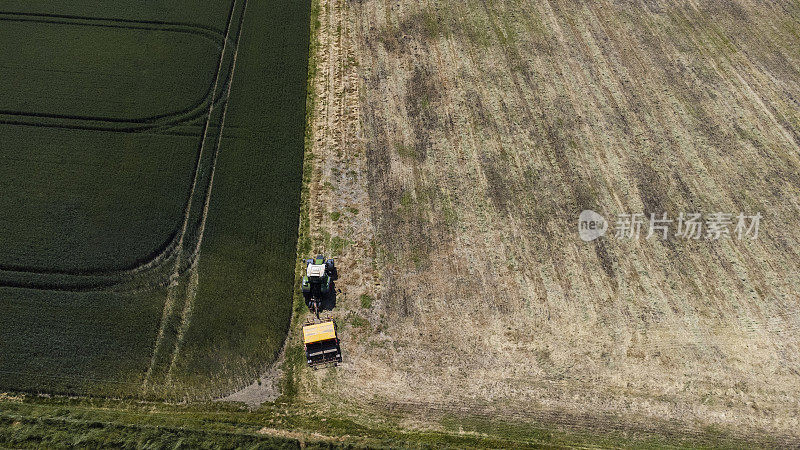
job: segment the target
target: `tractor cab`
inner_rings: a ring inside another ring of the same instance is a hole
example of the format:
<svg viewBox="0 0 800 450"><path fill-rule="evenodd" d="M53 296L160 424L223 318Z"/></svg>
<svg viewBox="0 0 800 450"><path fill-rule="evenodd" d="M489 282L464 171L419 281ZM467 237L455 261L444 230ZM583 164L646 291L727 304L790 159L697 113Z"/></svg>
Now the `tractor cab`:
<svg viewBox="0 0 800 450"><path fill-rule="evenodd" d="M306 274L301 281L301 290L307 304L311 308L316 305L318 309L323 302L332 303L335 287L334 282L338 277L338 272L333 259L327 259L322 255L318 255L313 259L309 259L305 260L306 265Z"/></svg>
<svg viewBox="0 0 800 450"><path fill-rule="evenodd" d="M331 278L326 274L325 265L323 264L309 264L306 270L306 274L302 280L301 288L308 301L311 297L316 298L322 298L327 295L331 287Z"/></svg>

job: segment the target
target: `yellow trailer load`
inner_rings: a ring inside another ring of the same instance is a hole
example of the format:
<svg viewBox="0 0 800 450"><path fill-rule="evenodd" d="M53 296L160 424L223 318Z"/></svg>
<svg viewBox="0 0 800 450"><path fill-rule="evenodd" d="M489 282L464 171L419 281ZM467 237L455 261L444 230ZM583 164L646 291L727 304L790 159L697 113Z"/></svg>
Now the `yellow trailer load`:
<svg viewBox="0 0 800 450"><path fill-rule="evenodd" d="M331 319L316 323L312 323L306 324L303 328L304 343L308 364L313 367L320 365L331 363L335 365L342 361L341 351L338 338L336 332L336 323Z"/></svg>

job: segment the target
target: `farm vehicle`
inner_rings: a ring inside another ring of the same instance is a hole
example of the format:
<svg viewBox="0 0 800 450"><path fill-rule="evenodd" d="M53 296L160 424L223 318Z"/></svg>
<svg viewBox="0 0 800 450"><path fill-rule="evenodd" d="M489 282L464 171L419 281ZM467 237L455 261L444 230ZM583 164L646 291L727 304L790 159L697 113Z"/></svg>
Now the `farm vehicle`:
<svg viewBox="0 0 800 450"><path fill-rule="evenodd" d="M304 345L308 364L313 368L329 364L335 365L342 361L341 350L336 330L336 322L332 319L328 318L318 323L309 322L303 328Z"/></svg>
<svg viewBox="0 0 800 450"><path fill-rule="evenodd" d="M322 255L317 255L316 258L304 260L306 264L306 274L303 278L301 284L301 290L306 304L311 312L319 319L319 314L323 309L332 310L335 305L335 299L336 295L335 282L338 278L338 273L333 259L327 259Z"/></svg>
<svg viewBox="0 0 800 450"><path fill-rule="evenodd" d="M335 306L337 290L334 283L338 278L338 271L335 266L334 259L326 259L324 255L318 255L314 258L302 261L306 264L306 273L301 282L301 290L306 304L316 320L311 319L304 325L303 330L304 345L308 364L313 368L331 363L335 365L342 360L341 351L335 322L332 318L320 319L320 312L326 310L332 310Z"/></svg>

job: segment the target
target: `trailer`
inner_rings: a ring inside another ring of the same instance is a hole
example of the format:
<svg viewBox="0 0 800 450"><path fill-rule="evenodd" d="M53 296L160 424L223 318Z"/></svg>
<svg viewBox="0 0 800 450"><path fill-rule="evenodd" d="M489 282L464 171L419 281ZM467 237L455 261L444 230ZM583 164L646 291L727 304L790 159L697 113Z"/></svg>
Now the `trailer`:
<svg viewBox="0 0 800 450"><path fill-rule="evenodd" d="M341 351L338 337L336 331L336 325L334 319L327 319L317 323L307 323L303 328L304 345L308 364L313 368L316 368L323 365L332 364L335 366L342 361Z"/></svg>

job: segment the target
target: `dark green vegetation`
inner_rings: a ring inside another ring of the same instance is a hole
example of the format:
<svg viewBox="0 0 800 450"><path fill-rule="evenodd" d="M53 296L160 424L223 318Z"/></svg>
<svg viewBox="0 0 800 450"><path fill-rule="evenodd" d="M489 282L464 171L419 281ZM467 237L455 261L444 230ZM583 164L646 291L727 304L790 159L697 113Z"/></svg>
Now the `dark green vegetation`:
<svg viewBox="0 0 800 450"><path fill-rule="evenodd" d="M308 39L308 6L300 2L256 2L241 0L216 0L199 5L185 0L156 5L79 1L55 6L48 2L6 1L0 9L0 75L5 81L0 90L0 193L0 389L123 396L211 396L250 382L277 354L288 329L301 179Z"/></svg>
<svg viewBox="0 0 800 450"><path fill-rule="evenodd" d="M203 390L211 383L225 385L232 381L248 385L274 360L282 345L289 326L294 278L298 216L302 175L308 36L308 6L304 1L249 2L223 140L214 183L215 200L211 203L199 270L201 283L182 355L177 362L180 378Z"/></svg>
<svg viewBox="0 0 800 450"><path fill-rule="evenodd" d="M0 378L0 390L11 389L35 392L48 391L79 393L83 392L128 395L139 390L143 371L142 363L148 361L152 348L152 337L156 334L165 296L165 288L139 294L57 292L31 289L0 288Z"/></svg>

